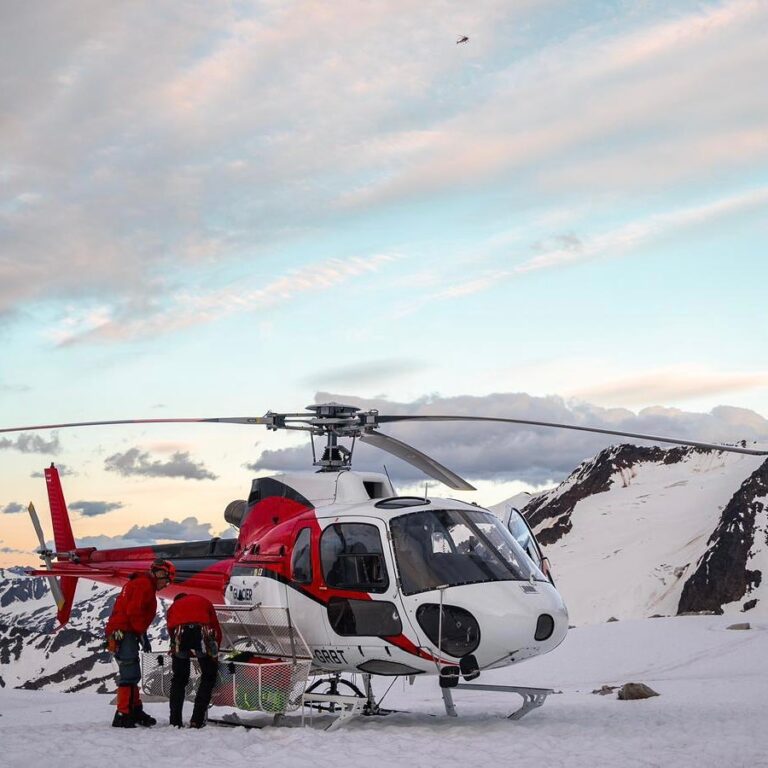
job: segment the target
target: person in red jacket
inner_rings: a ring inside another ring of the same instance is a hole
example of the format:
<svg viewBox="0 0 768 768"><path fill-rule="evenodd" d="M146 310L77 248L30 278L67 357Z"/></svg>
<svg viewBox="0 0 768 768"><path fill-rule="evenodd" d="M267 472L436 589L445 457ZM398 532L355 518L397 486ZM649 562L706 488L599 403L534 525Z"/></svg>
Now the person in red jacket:
<svg viewBox="0 0 768 768"><path fill-rule="evenodd" d="M167 614L168 631L171 640L172 672L170 698L170 725L183 728L182 713L185 694L190 675L191 656L197 659L201 674L200 682L195 698L192 716L189 724L192 729L205 727L206 716L218 670L218 651L222 638L221 628L212 603L204 597L192 594L180 593L176 597Z"/></svg>
<svg viewBox="0 0 768 768"><path fill-rule="evenodd" d="M141 677L139 650L151 651L147 631L155 616L157 608L156 592L168 586L175 576L175 567L168 560L158 560L151 564L149 573L136 573L128 581L117 598L106 627L107 645L118 663L118 679L117 708L112 723L113 727L133 728L137 725L150 726L155 725L157 720L143 710L138 687Z"/></svg>

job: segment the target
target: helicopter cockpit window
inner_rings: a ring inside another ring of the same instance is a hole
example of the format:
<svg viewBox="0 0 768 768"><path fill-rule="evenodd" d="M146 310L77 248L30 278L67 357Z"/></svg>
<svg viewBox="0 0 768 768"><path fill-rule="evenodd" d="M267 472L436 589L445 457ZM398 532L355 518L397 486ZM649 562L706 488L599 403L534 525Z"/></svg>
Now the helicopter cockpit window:
<svg viewBox="0 0 768 768"><path fill-rule="evenodd" d="M294 581L298 583L312 583L312 568L310 542L311 538L311 532L309 528L303 528L297 537L295 543L292 557L291 570Z"/></svg>
<svg viewBox="0 0 768 768"><path fill-rule="evenodd" d="M390 521L396 560L404 594L413 594L445 585L454 586L464 584L511 580L529 580L532 575L535 580L546 581L546 578L525 553L507 528L491 513L478 510L431 510L398 516Z"/></svg>
<svg viewBox="0 0 768 768"><path fill-rule="evenodd" d="M323 531L320 544L323 575L328 586L337 588L369 592L385 592L389 584L379 530L375 525L359 523L332 524Z"/></svg>

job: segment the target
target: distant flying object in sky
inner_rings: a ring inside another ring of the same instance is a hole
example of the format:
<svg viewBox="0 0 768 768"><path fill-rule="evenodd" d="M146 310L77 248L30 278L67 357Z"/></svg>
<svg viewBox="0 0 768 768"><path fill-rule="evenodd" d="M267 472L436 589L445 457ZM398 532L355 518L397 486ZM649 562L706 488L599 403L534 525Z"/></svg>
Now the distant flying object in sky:
<svg viewBox="0 0 768 768"><path fill-rule="evenodd" d="M457 38L456 44L460 44L468 42L469 38L467 36L461 35L458 40Z"/></svg>

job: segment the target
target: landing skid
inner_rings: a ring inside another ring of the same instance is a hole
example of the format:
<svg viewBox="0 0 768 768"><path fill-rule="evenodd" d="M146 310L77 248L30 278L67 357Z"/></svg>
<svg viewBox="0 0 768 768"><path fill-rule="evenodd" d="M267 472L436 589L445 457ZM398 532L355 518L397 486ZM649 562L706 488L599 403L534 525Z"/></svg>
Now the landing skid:
<svg viewBox="0 0 768 768"><path fill-rule="evenodd" d="M441 688L446 712L449 717L458 717L453 701L452 690L456 689L503 693L516 693L524 699L521 707L506 718L512 720L519 720L529 712L543 705L548 695L554 693L553 689L549 689L517 686L491 685L463 683L449 688Z"/></svg>
<svg viewBox="0 0 768 768"><path fill-rule="evenodd" d="M258 720L251 718L243 717L236 713L230 713L217 717L208 715L207 724L223 727L242 727L248 729L260 729L265 727L264 719ZM271 725L276 726L285 724L285 717L281 714L273 714Z"/></svg>

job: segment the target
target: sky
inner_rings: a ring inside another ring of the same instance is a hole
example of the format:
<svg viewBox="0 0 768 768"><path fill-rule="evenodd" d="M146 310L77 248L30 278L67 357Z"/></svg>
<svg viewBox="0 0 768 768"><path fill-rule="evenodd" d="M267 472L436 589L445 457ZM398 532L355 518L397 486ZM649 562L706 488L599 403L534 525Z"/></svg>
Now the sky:
<svg viewBox="0 0 768 768"><path fill-rule="evenodd" d="M767 2L335 2L137 2L119 5L79 0L44 4L3 2L0 16L0 427L128 418L255 416L333 399L396 413L473 413L605 425L706 440L768 440L768 316L764 296L768 265L768 112L763 73L768 69ZM0 565L27 561L36 543L24 510L30 499L46 510L42 469L54 460L61 469L78 541L108 544L221 534L226 503L247 494L253 474L310 465L307 438L246 427L202 424L16 433L0 435ZM559 480L608 441L530 430L438 426L389 430L473 481L484 504ZM395 462L361 451L361 466L388 467L405 490L424 481Z"/></svg>

